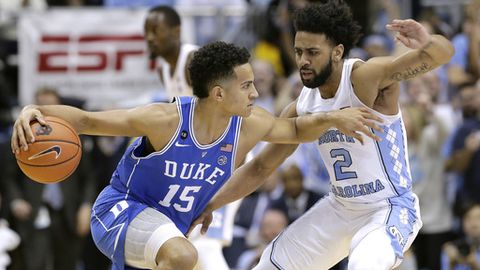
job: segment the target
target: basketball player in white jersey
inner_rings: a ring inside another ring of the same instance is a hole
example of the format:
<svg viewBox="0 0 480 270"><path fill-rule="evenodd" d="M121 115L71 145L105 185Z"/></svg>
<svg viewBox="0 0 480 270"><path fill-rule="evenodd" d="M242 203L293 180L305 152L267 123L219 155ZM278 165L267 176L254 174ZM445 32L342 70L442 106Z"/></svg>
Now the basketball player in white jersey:
<svg viewBox="0 0 480 270"><path fill-rule="evenodd" d="M396 39L410 49L404 54L397 57L373 58L366 62L345 57L358 39L359 27L353 19L350 9L342 0L331 0L321 4L312 4L297 11L294 22L297 31L294 45L297 63L304 86L297 100L286 109L284 115L289 117L352 107L365 107L383 119L383 133L375 132L382 140L378 142L367 138L364 145L333 128L317 139L318 147L329 173L332 192L291 225L268 246L255 270L287 269L292 270L327 270L348 255L348 270L385 270L394 268L398 265L421 227L418 199L411 189L412 183L408 160L406 135L398 102L400 81L409 79L427 72L449 61L454 51L449 41L442 36L428 34L425 28L414 20L395 20L386 28L397 32ZM259 186L266 177L295 147L270 145L251 162L242 167L212 200L204 213L194 224L203 223L202 231L206 230L210 217L208 212L249 193Z"/></svg>
<svg viewBox="0 0 480 270"><path fill-rule="evenodd" d="M176 10L168 6L160 5L150 9L146 18L144 27L145 35L151 59L156 61L159 66L158 70L160 79L165 89L167 100L172 100L177 96L192 96L193 94L187 68L193 54L199 47L192 44L186 44L181 42L181 19ZM240 199L214 212L215 219L211 230L203 236L199 233L195 233L191 235L190 239L197 249L199 254L199 259L196 270L206 270L210 269L223 270L229 270L228 265L223 255L222 250L223 246L230 245L233 235L233 228L234 216L239 205Z"/></svg>
<svg viewBox="0 0 480 270"><path fill-rule="evenodd" d="M57 116L69 122L78 134L139 137L126 151L112 176L110 183L99 195L92 209L91 232L96 245L113 263L112 270L154 269L159 270L192 270L197 261L197 250L184 236L194 219L200 215L209 201L241 163L249 151L261 140L279 143L296 143L313 140L333 126L350 136L363 141L361 132L372 138L379 139L369 128L382 129L374 122L382 120L364 108L353 108L292 118L276 118L265 110L253 105L258 94L253 83L254 77L249 60L250 55L246 49L222 42L216 42L203 47L196 52L189 66L195 97L184 96L176 99L174 103L157 103L126 110L87 112L73 107L57 105L45 106L28 105L23 109L14 124L11 143L13 152L26 151L35 139L29 124L35 119L45 126L44 116Z"/></svg>
<svg viewBox="0 0 480 270"><path fill-rule="evenodd" d="M162 5L151 8L148 12L144 27L145 36L151 60L157 61L159 66L158 69L160 79L165 89L167 97L171 99L176 96L189 96L193 95L191 84L188 75L187 67L193 56L194 51L198 49L198 46L191 44L186 44L181 42L181 19L178 13L171 7Z"/></svg>

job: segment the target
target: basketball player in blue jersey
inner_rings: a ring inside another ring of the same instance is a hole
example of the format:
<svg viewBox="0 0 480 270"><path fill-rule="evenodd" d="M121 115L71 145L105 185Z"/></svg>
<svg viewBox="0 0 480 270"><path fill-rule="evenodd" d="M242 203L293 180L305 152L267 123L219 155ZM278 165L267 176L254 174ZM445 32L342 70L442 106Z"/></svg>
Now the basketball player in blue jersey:
<svg viewBox="0 0 480 270"><path fill-rule="evenodd" d="M332 192L291 225L268 246L255 270L287 269L292 270L327 270L348 255L348 270L388 270L398 265L421 227L418 199L411 189L412 183L408 160L406 135L398 102L400 81L418 76L448 62L453 54L453 46L443 36L429 35L424 27L414 20L394 20L386 28L397 32L396 39L408 48L407 52L397 57L373 58L366 62L345 57L358 39L359 27L353 19L350 9L342 0L331 0L321 4L312 4L296 12L294 23L297 31L294 44L296 60L304 86L297 100L287 108L283 115L291 117L348 108L365 108L383 119L383 133L375 132L383 140L379 141L367 139L364 144L333 127L318 138L318 148L330 175ZM295 146L270 145L254 159L242 167L212 200L205 211L192 225L203 223L203 232L208 226L210 216L209 212L224 204L246 195L261 185L263 180L294 150Z"/></svg>
<svg viewBox="0 0 480 270"><path fill-rule="evenodd" d="M181 19L176 10L169 6L162 5L151 8L148 12L144 25L145 39L146 39L151 59L156 61L158 65L158 71L159 77L164 87L163 100L172 100L176 96L192 96L193 92L188 74L188 65L192 58L194 53L198 48L198 46L181 42ZM195 270L201 270L215 269L218 270L229 270L228 265L223 255L222 249L224 245L229 245L233 235L233 220L240 201L237 201L215 211L214 215L215 217L214 225L204 236L197 232L189 236L191 241L197 249L198 253L198 262ZM157 98L154 100L158 101L163 98Z"/></svg>
<svg viewBox="0 0 480 270"><path fill-rule="evenodd" d="M258 94L253 84L254 78L250 64L248 51L223 42L215 42L196 51L189 67L195 97L180 97L173 103L153 104L128 110L89 112L66 106L25 106L15 123L12 138L12 148L14 152L28 149L28 142L35 140L28 123L35 119L45 125L44 116L57 116L69 122L79 134L140 137L127 150L112 176L110 184L99 195L93 207L91 225L93 239L100 250L113 261L113 269L190 270L196 265L197 252L191 243L184 236L194 219L198 217L212 197L240 164L249 150L260 140L278 143L295 143L314 140L331 127L341 130L347 136L363 140L362 134L378 139L369 128L380 130L376 122L381 119L364 108L353 108L326 113L320 113L294 118L276 118L265 110L252 105Z"/></svg>

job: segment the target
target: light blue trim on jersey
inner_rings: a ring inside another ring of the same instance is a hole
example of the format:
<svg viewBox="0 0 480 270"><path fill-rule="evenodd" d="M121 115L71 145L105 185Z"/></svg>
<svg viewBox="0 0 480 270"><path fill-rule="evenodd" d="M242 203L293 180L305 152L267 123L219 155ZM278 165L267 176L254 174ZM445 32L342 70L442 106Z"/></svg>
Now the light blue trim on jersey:
<svg viewBox="0 0 480 270"><path fill-rule="evenodd" d="M210 148L216 145L221 142L225 138L229 131L231 125L232 119L230 116L229 122L226 128L221 136L215 141L207 145L203 145L198 142L195 136L194 131L193 125L194 117L194 109L197 104L198 99L194 98L192 102L192 104L190 108L190 116L189 131L191 135L192 140L196 147L203 150L206 149Z"/></svg>
<svg viewBox="0 0 480 270"><path fill-rule="evenodd" d="M391 238L391 243L397 258L402 259L404 255L403 253L406 246L411 241L411 237L415 232L414 227L418 220L418 214L415 205L416 196L415 198L410 191L400 196L388 199L390 207L386 222L386 229L387 233Z"/></svg>
<svg viewBox="0 0 480 270"><path fill-rule="evenodd" d="M376 150L378 157L378 161L379 159L382 163L381 165L382 171L384 174L385 179L387 179L387 181L391 189L397 196L399 195L396 189L395 188L393 183L387 171L387 169L385 163L381 154L380 147L377 141L375 141ZM371 130L375 135L379 136L377 131L376 131L372 129Z"/></svg>
<svg viewBox="0 0 480 270"><path fill-rule="evenodd" d="M383 126L384 132L376 132L374 133L382 139L380 142L376 142L377 147L386 172L388 176L388 179L391 183L394 191L399 195L411 190L412 180L408 168L408 164L406 152L406 143L402 120L398 119L388 126Z"/></svg>

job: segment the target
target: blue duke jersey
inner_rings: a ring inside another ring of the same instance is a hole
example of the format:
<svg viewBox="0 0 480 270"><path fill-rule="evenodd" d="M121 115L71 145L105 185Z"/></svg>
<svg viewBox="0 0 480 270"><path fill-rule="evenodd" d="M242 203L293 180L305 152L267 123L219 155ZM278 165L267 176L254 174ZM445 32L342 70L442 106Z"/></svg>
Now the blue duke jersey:
<svg viewBox="0 0 480 270"><path fill-rule="evenodd" d="M318 148L329 172L331 187L331 191L337 200L347 203L370 203L384 201L389 198L395 197L411 191L412 181L408 160L407 145L407 140L401 112L395 115L384 115L376 111L370 110L383 119L382 127L385 133L375 132L382 140L378 142L364 135L364 145L336 129L330 129L318 139ZM336 110L348 107L366 107L355 94L350 78L353 66L357 59L346 59L344 63L340 84L334 97L329 99L323 99L318 89L303 88L297 103L297 112L299 116L310 113Z"/></svg>
<svg viewBox="0 0 480 270"><path fill-rule="evenodd" d="M153 208L168 216L182 233L186 233L191 223L204 209L209 201L231 175L235 168L235 157L241 126L241 117L233 116L223 134L214 142L208 145L202 145L196 140L193 128L194 109L197 99L193 97L178 97L176 102L180 119L178 126L174 135L165 147L159 151L151 153L146 156L141 155L145 147L145 138L138 138L126 151L113 174L110 184L98 197L92 211L92 224L96 222L101 224L100 230L103 226L104 231L110 231L117 230L117 236L108 240L111 244L101 244L108 237L94 231L92 226L92 232L95 241L100 250L114 261L118 265L123 264L123 245L126 228L131 220L140 212L147 207Z"/></svg>

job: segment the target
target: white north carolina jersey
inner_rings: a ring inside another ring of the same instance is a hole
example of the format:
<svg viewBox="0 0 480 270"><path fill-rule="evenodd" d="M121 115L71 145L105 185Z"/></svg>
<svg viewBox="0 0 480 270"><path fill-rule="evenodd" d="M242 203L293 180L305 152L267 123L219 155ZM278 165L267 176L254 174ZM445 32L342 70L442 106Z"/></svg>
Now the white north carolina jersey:
<svg viewBox="0 0 480 270"><path fill-rule="evenodd" d="M165 88L167 94L170 99L176 96L192 96L193 92L191 87L188 83L187 79L185 75L185 67L187 63L188 57L191 52L197 50L198 46L190 44L182 44L181 46L174 73L171 76L171 68L169 64L162 58L159 59L159 63L161 68L161 72L162 82Z"/></svg>
<svg viewBox="0 0 480 270"><path fill-rule="evenodd" d="M410 169L408 161L407 140L404 125L400 111L395 115L385 115L371 109L377 115L383 119L382 127L385 133L374 131L382 140L378 142L364 135L364 145L353 138L345 135L335 128L330 129L317 140L318 148L327 168L330 177L331 191L337 200L346 203L363 203L386 202L386 199L398 196L411 190L412 183ZM345 59L340 84L334 97L329 99L322 98L318 88L314 89L304 87L298 99L296 110L298 115L303 115L318 112L326 112L349 107L367 107L359 99L354 92L350 77L353 66L358 59Z"/></svg>

